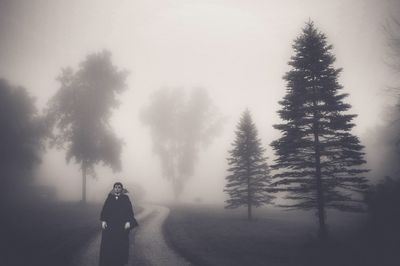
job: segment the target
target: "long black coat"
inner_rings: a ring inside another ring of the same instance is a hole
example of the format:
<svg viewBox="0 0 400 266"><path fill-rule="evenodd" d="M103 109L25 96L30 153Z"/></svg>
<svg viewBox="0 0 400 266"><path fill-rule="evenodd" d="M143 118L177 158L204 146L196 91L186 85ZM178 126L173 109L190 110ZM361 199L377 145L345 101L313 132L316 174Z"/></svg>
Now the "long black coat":
<svg viewBox="0 0 400 266"><path fill-rule="evenodd" d="M99 266L120 266L128 263L129 249L129 231L137 224L129 197L127 195L121 194L117 200L114 194L110 193L107 198L103 206L100 216L100 221L106 221L107 225L106 229L103 229L100 250ZM128 229L124 228L126 222L130 222L131 227Z"/></svg>

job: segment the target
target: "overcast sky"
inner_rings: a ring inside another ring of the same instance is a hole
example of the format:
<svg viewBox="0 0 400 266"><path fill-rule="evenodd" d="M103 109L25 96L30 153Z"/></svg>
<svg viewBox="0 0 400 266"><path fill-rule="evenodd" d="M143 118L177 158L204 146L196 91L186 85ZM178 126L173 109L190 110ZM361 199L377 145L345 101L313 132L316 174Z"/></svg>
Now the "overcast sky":
<svg viewBox="0 0 400 266"><path fill-rule="evenodd" d="M383 107L389 103L383 91L393 77L384 64L385 48L382 27L397 1L363 0L304 0L278 1L256 0L123 0L119 1L91 0L0 0L0 77L7 78L13 85L22 85L35 97L38 108L42 109L48 100L58 89L56 78L62 67L70 66L76 68L87 54L107 49L111 51L113 61L118 67L129 70L128 89L121 97L121 107L114 112L113 125L117 135L124 139L123 172L116 174L100 169L98 181L89 183L88 199L104 199L103 192L110 187L114 180L132 180L146 187L148 199L158 200L170 198L170 187L161 177L158 159L153 153L148 129L139 120L139 111L149 103L149 94L161 87L181 87L188 89L199 86L207 89L215 104L228 119L222 136L215 140L212 145L202 152L196 174L188 184L184 198L190 200L196 197L222 202L227 152L233 139L235 126L241 113L246 107L250 109L270 159L274 157L269 144L279 135L271 126L279 121L276 112L279 108L278 101L284 96L285 86L282 77L288 69L287 63L292 53L291 45L309 19L313 20L318 28L326 34L337 58L336 66L344 68L340 80L345 92L350 94L346 101L353 105L351 112L357 114L355 132L362 140L368 130L380 123ZM57 185L60 195L65 198L78 198L80 194L80 174L76 165L66 165L63 153L51 151L45 156L38 179ZM159 193L160 188L167 193Z"/></svg>

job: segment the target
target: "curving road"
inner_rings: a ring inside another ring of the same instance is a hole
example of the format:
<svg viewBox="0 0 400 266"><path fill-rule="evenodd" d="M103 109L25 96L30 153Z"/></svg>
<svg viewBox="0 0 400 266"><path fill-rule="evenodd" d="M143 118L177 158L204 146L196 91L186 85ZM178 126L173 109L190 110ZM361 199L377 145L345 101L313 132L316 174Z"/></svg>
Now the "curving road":
<svg viewBox="0 0 400 266"><path fill-rule="evenodd" d="M162 206L146 204L147 205L143 205L143 211L135 217L139 224L138 228L134 229L130 236L130 255L128 265L148 265L177 266L192 265L176 253L167 245L162 232L162 226L169 213L169 209ZM100 233L90 241L86 247L81 250L74 260L73 266L98 266L99 250L101 238L101 233Z"/></svg>

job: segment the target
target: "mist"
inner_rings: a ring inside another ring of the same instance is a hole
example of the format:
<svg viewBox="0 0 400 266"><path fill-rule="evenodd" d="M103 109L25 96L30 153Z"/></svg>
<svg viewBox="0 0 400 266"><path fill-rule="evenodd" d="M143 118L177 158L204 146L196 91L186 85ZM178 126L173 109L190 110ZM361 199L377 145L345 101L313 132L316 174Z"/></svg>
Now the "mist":
<svg viewBox="0 0 400 266"><path fill-rule="evenodd" d="M340 80L349 96L352 112L357 113L355 133L365 140L368 132L379 123L388 98L382 91L391 77L383 60L386 48L382 28L391 3L378 1L355 1L350 4L344 1L332 1L328 3L287 1L282 3L258 1L252 3L219 1L188 2L184 1L122 1L115 3L108 1L67 1L1 1L1 76L12 83L26 87L30 95L36 98L37 109L42 110L59 86L56 79L63 67L75 68L88 54L106 49L110 51L115 65L131 72L127 78L127 90L119 96L120 106L112 113L112 127L124 142L121 155L122 172L114 173L101 166L96 166L97 179L88 179L88 200L100 200L98 195L107 191L115 180L138 183L147 191L146 199L159 201L171 199L172 194L163 178L161 163L153 152L151 135L146 127L140 120L140 111L150 103L150 96L161 87L181 87L185 92L196 86L206 88L210 97L221 114L227 117L222 133L208 148L200 151L192 178L188 182L181 199L192 200L193 193L199 196L207 192L207 197L203 200L222 204L224 197L222 193L226 168L227 150L233 139L234 127L241 112L247 107L251 110L271 162L274 156L268 145L279 135L271 126L279 121L276 112L278 108L277 102L282 98L285 86L281 78L287 69L291 51L291 44L304 22L311 18L327 35L337 55L336 66L345 68ZM55 186L59 197L66 200L78 200L80 188L80 176L77 166L72 163L66 164L63 152L49 149L44 156L36 180L40 184ZM362 142L368 149L369 143Z"/></svg>
<svg viewBox="0 0 400 266"><path fill-rule="evenodd" d="M0 119L3 123L0 135L1 152L0 175L5 184L1 190L3 198L16 194L52 202L71 204L86 202L92 207L88 213L95 213L111 191L115 182L122 182L134 204L178 204L171 217L176 218L185 205L223 209L228 196L224 191L229 173L228 157L236 136L241 115L245 110L249 110L270 167L278 157L271 146L282 134L272 126L282 123L278 113L287 85L283 77L290 69L288 63L293 57L293 46L305 24L311 21L325 34L335 56L334 68L342 69L338 81L347 95L344 103L352 105L348 112L356 115L351 133L358 137L364 147L366 176L372 191L389 176L395 180L399 178L399 67L399 2L394 0L270 1L210 0L198 1L176 0L133 0L111 1L107 0L69 1L55 0L0 0ZM286 221L293 219L300 224L313 223L314 213L308 212L281 213L279 206L284 203L284 193L278 192L272 205L255 210L255 215L265 219L270 213ZM360 224L365 217L333 211L328 221L340 228L347 228L345 224ZM206 217L210 214L190 209L189 213ZM233 216L244 211L240 208L228 214ZM11 187L19 187L18 193L9 193ZM101 88L87 93L92 87ZM179 229L168 227L171 232ZM280 173L271 169L272 174Z"/></svg>

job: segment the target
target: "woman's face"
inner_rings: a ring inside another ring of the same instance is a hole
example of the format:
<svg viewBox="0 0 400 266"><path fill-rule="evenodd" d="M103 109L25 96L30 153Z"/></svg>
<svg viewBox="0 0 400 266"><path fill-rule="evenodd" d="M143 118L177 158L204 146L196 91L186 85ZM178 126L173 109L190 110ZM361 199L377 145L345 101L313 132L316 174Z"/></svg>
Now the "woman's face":
<svg viewBox="0 0 400 266"><path fill-rule="evenodd" d="M116 194L120 194L122 190L122 186L120 185L115 185L114 187L114 191Z"/></svg>

